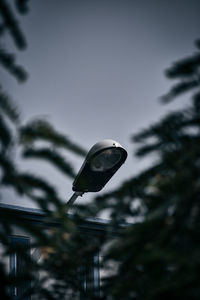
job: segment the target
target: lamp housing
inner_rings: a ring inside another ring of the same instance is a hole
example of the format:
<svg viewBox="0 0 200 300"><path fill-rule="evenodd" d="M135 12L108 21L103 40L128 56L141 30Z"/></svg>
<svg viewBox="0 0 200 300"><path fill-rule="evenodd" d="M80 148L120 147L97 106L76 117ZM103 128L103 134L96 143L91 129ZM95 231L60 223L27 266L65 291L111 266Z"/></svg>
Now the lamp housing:
<svg viewBox="0 0 200 300"><path fill-rule="evenodd" d="M115 141L110 139L106 139L101 141L97 143L92 147L88 153L82 166L73 183L73 188L72 186L73 191L82 193L89 192L96 192L100 191L126 160L127 156L127 152L119 143Z"/></svg>

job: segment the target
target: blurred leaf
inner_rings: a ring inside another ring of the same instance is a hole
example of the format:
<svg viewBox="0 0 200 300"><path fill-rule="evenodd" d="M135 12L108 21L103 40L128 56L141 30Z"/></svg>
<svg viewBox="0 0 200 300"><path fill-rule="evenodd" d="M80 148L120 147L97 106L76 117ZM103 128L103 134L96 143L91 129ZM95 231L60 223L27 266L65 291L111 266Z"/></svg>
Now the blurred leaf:
<svg viewBox="0 0 200 300"><path fill-rule="evenodd" d="M198 73L198 69L200 64L200 54L196 54L188 58L183 59L176 63L170 68L167 70L166 71L166 76L171 79L176 78L189 77L189 78L197 73Z"/></svg>
<svg viewBox="0 0 200 300"><path fill-rule="evenodd" d="M78 155L83 156L87 153L86 152L83 148L76 144L71 142L66 136L56 131L50 123L44 120L36 119L21 128L20 132L21 138L21 142L25 145L30 145L34 142L40 140L46 141L51 143L57 147L61 147L71 151Z"/></svg>
<svg viewBox="0 0 200 300"><path fill-rule="evenodd" d="M11 132L10 131L7 125L2 117L1 113L0 115L0 133L1 131L0 140L0 145L2 145L2 149L6 150L9 145L11 144L12 140ZM1 146L0 149L1 151Z"/></svg>
<svg viewBox="0 0 200 300"><path fill-rule="evenodd" d="M1 0L0 3L0 14L7 29L10 33L16 45L19 49L25 49L26 47L26 41L24 36L20 28L19 27L18 21L17 21L13 12L9 4L5 0Z"/></svg>
<svg viewBox="0 0 200 300"><path fill-rule="evenodd" d="M75 174L72 166L71 163L67 162L66 161L65 159L60 153L53 149L54 150L51 150L47 148L43 148L39 149L26 149L23 154L24 158L32 158L45 160L49 162L59 170L69 177L74 178L75 176Z"/></svg>
<svg viewBox="0 0 200 300"><path fill-rule="evenodd" d="M164 96L164 101L172 100L178 96L184 95L187 91L191 92L191 103L183 109L168 113L165 117L137 134L132 139L138 145L136 155L150 157L151 153L155 153L151 166L136 176L128 180L115 190L96 198L99 209L110 208L114 227L122 216L129 221L130 216L133 223L126 226L115 243L107 249L107 253L104 259L104 264L117 266L117 271L111 276L106 277L103 284L104 293L111 299L136 299L141 300L180 299L185 300L192 299L197 300L200 296L200 291L198 280L200 273L200 261L197 254L200 250L198 237L200 226L199 220L200 216L199 202L200 186L200 160L199 155L200 133L200 83L199 78L200 56L199 52L188 58L183 59L174 64L167 72L168 78L178 80L168 94Z"/></svg>
<svg viewBox="0 0 200 300"><path fill-rule="evenodd" d="M169 92L169 93L163 96L162 97L161 99L163 103L166 103L172 100L176 97L181 95L186 92L190 91L191 89L199 87L199 78L195 79L194 79L186 81L181 82L173 86Z"/></svg>
<svg viewBox="0 0 200 300"><path fill-rule="evenodd" d="M16 6L19 12L19 13L24 14L28 12L29 8L28 9L28 4L29 0L15 0Z"/></svg>
<svg viewBox="0 0 200 300"><path fill-rule="evenodd" d="M8 53L5 49L1 48L0 49L0 63L13 75L14 75L19 82L24 82L27 78L28 76L25 70L20 66L16 65L15 60L15 56L12 54Z"/></svg>
<svg viewBox="0 0 200 300"><path fill-rule="evenodd" d="M20 120L20 114L16 105L11 100L7 93L3 92L3 91L0 87L0 111L6 115L11 121L18 124Z"/></svg>

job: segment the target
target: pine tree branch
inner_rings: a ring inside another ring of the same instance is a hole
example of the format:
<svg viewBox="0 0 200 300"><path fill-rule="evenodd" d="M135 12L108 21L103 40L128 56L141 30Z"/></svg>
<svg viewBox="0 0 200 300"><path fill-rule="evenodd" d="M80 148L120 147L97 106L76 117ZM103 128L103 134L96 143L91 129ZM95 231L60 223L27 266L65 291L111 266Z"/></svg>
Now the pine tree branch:
<svg viewBox="0 0 200 300"><path fill-rule="evenodd" d="M65 158L58 152L54 149L55 150L51 150L48 148L42 148L40 149L27 149L23 151L23 157L25 158L29 158L40 159L45 160L49 162L59 170L71 178L73 178L75 177L75 173L72 166L69 162L66 162Z"/></svg>
<svg viewBox="0 0 200 300"><path fill-rule="evenodd" d="M8 71L13 75L14 75L19 82L23 82L27 79L28 75L26 71L20 66L16 65L15 58L15 56L14 55L9 53L5 50L2 48L0 48L0 62L5 68Z"/></svg>
<svg viewBox="0 0 200 300"><path fill-rule="evenodd" d="M49 142L57 147L61 147L81 156L85 156L86 152L83 148L76 144L71 142L65 135L61 134L57 131L55 130L51 124L46 121L38 119L28 123L26 126L24 126L20 129L21 143L25 145L30 145L36 141L40 141L40 140Z"/></svg>
<svg viewBox="0 0 200 300"><path fill-rule="evenodd" d="M19 26L18 22L15 17L10 6L5 0L1 0L0 3L0 13L3 20L4 24L9 31L17 47L21 50L25 49L26 47L26 41L24 36Z"/></svg>

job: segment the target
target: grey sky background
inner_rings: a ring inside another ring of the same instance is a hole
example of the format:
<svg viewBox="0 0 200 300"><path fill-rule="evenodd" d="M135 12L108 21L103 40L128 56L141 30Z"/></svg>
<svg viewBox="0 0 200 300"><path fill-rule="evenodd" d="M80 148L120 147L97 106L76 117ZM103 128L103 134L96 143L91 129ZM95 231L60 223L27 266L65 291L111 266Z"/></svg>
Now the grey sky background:
<svg viewBox="0 0 200 300"><path fill-rule="evenodd" d="M176 60L191 54L195 51L194 42L199 37L200 21L200 0L194 0L87 0L57 0L32 0L29 5L31 11L24 17L20 17L21 26L27 38L28 48L22 53L17 53L17 62L26 67L30 76L28 81L24 85L19 84L2 69L0 75L3 80L4 86L20 106L25 121L36 116L43 116L74 141L79 143L88 149L95 143L104 138L111 138L121 143L128 151L129 155L125 164L111 180L102 192L118 187L121 182L129 178L147 165L149 161L139 161L133 157L135 146L131 141L131 135L157 120L168 111L184 105L181 100L167 106L159 105L158 98L166 92L172 84L164 75L164 70ZM61 194L69 198L71 194L71 180L66 181L53 169L34 161L25 168L33 167L36 171L43 172L51 181L56 183ZM82 159L70 156L78 172ZM16 204L20 205L33 206L22 199L18 199ZM9 193L5 202L13 201L13 196ZM86 201L91 198L92 194L87 194L82 201ZM12 48L12 44L9 39L4 42Z"/></svg>

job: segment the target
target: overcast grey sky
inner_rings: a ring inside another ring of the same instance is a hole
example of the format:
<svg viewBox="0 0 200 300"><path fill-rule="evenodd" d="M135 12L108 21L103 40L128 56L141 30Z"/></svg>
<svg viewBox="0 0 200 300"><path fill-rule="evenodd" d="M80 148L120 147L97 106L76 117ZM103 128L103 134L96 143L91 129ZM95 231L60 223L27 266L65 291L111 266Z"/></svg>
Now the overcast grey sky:
<svg viewBox="0 0 200 300"><path fill-rule="evenodd" d="M4 71L0 72L4 79L4 86L21 107L23 118L27 120L37 115L44 116L53 123L57 128L88 149L99 140L106 138L111 138L120 142L130 152L126 163L113 178L104 191L117 187L120 183L139 171L145 164L133 158L134 144L130 142L131 135L146 126L157 120L170 109L180 106L181 101L169 106L163 106L158 103L158 98L170 88L171 82L164 77L163 71L178 59L191 54L195 51L194 40L200 37L200 0L194 0L65 0L32 0L29 5L30 10L27 16L20 18L21 26L27 38L28 48L22 53L18 53L17 60L26 67L30 75L29 79L25 84L20 85ZM71 192L71 182L61 179L52 169L48 175L58 186L62 194L69 198ZM81 161L75 158L74 162L78 171Z"/></svg>

